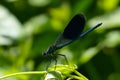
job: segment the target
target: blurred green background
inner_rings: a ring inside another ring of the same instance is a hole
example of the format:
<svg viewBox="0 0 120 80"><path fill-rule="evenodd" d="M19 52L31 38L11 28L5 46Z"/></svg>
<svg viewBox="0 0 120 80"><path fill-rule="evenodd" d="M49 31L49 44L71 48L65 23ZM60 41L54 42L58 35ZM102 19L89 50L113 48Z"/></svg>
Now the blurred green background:
<svg viewBox="0 0 120 80"><path fill-rule="evenodd" d="M88 29L98 23L102 21L103 25L87 35L83 38L82 38L67 46L61 49L56 52L57 53L65 54L67 57L70 64L76 64L78 67L78 71L87 77L88 79L93 80L120 80L120 25L120 1L118 0L0 0L0 76L17 72L28 71L34 71L45 70L45 66L50 63L49 62L49 57L46 57L42 56L42 52L48 48L55 40L58 36L64 29L70 20L74 15L78 13L82 13L86 15L87 21L86 26L84 31ZM20 76L8 78L4 80L40 80L39 76L37 75L27 76L29 75L22 75ZM60 57L58 59L58 64L66 64L64 58ZM51 66L54 65L54 60L53 63Z"/></svg>

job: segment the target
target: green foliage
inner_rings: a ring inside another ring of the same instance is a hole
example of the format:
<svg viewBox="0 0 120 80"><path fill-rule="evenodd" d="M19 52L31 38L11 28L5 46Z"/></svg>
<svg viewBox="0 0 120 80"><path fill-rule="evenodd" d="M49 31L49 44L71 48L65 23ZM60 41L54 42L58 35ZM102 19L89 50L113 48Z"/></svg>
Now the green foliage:
<svg viewBox="0 0 120 80"><path fill-rule="evenodd" d="M49 78L47 77L50 73L56 78L63 79L68 78L68 80L76 78L74 79L87 80L82 74L86 76L89 80L120 80L120 62L119 64L120 58L119 50L120 48L120 15L119 0L75 0L20 0L0 0L0 79L2 76L6 80L44 80L44 78ZM63 65L56 65L56 71L55 67L51 67L54 63L54 59L51 63L50 67L47 71L44 71L48 65L51 57L43 56L42 52L48 48L54 42L57 37L64 29L68 23L71 18L78 13L82 13L86 15L87 21L86 26L84 31L98 23L103 22L103 25L95 30L84 37L61 49L55 52L56 55L58 53L66 55L68 59L70 65L65 65L65 59L61 57L57 58L58 63ZM77 71L75 66L69 66L75 64L78 66Z"/></svg>
<svg viewBox="0 0 120 80"><path fill-rule="evenodd" d="M57 80L62 80L66 78L68 80L74 79L83 80L89 80L87 78L82 75L82 74L75 70L76 68L75 64L74 66L62 65L57 65L53 67L51 67L47 70L49 71L36 71L22 72L15 73L7 75L0 77L0 80L14 76L24 75L28 75L39 74L39 77L41 75L45 75L40 77L42 78L37 78L39 79L50 80L54 80L52 79ZM72 72L73 74L73 72L77 75L71 75Z"/></svg>

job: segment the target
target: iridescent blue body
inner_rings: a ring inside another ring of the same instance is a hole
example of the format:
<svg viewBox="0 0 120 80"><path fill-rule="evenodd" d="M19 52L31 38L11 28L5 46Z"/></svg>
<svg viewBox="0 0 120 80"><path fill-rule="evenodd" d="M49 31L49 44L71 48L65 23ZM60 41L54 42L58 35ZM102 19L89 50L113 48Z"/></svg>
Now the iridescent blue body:
<svg viewBox="0 0 120 80"><path fill-rule="evenodd" d="M83 37L84 36L95 29L101 25L103 24L101 23L99 23L85 32L83 34L82 32L85 26L86 19L85 19L84 15L80 14L78 14L74 16L71 20L67 26L64 30L63 33L60 34L60 35L56 40L53 45L50 46L47 51L43 52L43 55L51 55L57 50L71 43L77 39Z"/></svg>

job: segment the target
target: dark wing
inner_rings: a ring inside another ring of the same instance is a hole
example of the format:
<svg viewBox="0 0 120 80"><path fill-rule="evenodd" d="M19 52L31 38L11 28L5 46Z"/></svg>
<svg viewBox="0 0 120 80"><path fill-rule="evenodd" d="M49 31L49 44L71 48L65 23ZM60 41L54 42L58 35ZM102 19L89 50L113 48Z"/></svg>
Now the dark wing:
<svg viewBox="0 0 120 80"><path fill-rule="evenodd" d="M67 26L64 30L63 34L64 38L73 40L79 37L79 36L83 30L85 25L86 20L84 16L85 15L79 14L78 14L74 16Z"/></svg>
<svg viewBox="0 0 120 80"><path fill-rule="evenodd" d="M78 14L74 16L71 20L67 26L64 30L62 34L59 36L57 40L56 40L54 45L58 48L61 48L67 45L68 44L69 44L73 41L79 37L84 28L86 20L85 19L84 15L80 14Z"/></svg>

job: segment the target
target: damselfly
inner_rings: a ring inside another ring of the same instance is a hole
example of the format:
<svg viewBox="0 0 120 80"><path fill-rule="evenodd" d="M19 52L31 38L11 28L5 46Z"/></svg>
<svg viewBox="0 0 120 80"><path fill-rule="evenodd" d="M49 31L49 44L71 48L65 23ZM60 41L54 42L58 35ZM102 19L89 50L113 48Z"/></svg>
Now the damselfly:
<svg viewBox="0 0 120 80"><path fill-rule="evenodd" d="M55 60L57 64L57 61L54 57L54 52L59 49L65 46L66 46L76 40L83 37L84 36L95 29L101 25L103 24L101 23L99 23L94 26L85 32L83 34L82 32L84 28L86 21L85 16L82 14L78 14L74 16L68 24L66 28L64 30L59 36L53 44L53 45L50 46L47 51L43 52L43 55L49 55L53 57ZM65 55L61 54L58 54L65 57L65 58L67 62L67 59Z"/></svg>

